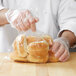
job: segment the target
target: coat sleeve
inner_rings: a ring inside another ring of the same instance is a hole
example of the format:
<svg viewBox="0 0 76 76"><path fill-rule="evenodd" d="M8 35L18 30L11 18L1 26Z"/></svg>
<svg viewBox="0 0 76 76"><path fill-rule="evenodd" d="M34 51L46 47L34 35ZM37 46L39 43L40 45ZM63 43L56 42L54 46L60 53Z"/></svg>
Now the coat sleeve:
<svg viewBox="0 0 76 76"><path fill-rule="evenodd" d="M76 37L76 0L61 0L60 3L58 11L58 22L60 29L59 34L58 32L58 36L63 32L61 31L68 30L74 33Z"/></svg>
<svg viewBox="0 0 76 76"><path fill-rule="evenodd" d="M4 9L5 7L3 5L3 0L0 0L0 10Z"/></svg>

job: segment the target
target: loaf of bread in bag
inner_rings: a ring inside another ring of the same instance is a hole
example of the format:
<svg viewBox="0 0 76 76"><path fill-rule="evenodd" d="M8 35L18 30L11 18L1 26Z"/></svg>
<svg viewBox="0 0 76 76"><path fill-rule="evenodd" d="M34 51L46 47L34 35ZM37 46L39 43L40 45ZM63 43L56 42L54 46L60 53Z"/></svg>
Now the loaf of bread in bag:
<svg viewBox="0 0 76 76"><path fill-rule="evenodd" d="M54 53L50 50L50 46L51 47L53 43L53 39L48 35L38 36L25 36L25 34L23 34L18 36L17 37L14 41L13 46L14 51L13 49L13 51L10 55L10 58L15 61L30 62L39 63L54 62L58 62L59 61L56 57L55 59Z"/></svg>

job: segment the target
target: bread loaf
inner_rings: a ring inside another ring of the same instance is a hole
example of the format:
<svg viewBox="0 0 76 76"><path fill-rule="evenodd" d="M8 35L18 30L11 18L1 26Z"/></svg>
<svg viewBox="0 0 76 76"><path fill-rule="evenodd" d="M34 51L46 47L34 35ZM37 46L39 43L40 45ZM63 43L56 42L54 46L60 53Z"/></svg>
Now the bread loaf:
<svg viewBox="0 0 76 76"><path fill-rule="evenodd" d="M14 41L13 46L14 51L10 54L10 58L15 61L30 62L39 63L52 62L56 62L60 61L56 58L55 59L54 53L50 50L50 46L51 47L53 43L53 39L48 35L44 35L39 37L40 36L36 37L38 36L25 36L25 34L21 34L23 35L19 35Z"/></svg>

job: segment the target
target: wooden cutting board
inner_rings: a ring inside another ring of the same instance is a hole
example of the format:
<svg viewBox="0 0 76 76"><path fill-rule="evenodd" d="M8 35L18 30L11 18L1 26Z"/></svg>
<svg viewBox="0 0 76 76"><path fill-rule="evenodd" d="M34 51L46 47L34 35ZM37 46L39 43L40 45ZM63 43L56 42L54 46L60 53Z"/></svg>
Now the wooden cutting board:
<svg viewBox="0 0 76 76"><path fill-rule="evenodd" d="M11 61L5 56L8 55L4 53L0 53L0 76L76 76L76 52L72 52L71 55L70 60L66 62L62 63L63 62L53 63L40 64L28 63L19 63Z"/></svg>

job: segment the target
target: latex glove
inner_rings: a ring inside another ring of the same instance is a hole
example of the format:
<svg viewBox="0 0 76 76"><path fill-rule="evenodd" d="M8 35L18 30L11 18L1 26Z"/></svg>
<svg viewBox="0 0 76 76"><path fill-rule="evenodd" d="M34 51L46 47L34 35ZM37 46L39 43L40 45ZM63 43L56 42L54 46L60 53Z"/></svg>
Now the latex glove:
<svg viewBox="0 0 76 76"><path fill-rule="evenodd" d="M55 54L55 56L57 59L58 57L60 61L64 62L68 60L70 56L69 49L69 45L70 47L68 40L67 40L64 38L60 37L60 38L55 39L52 47L52 52L56 53Z"/></svg>
<svg viewBox="0 0 76 76"><path fill-rule="evenodd" d="M33 17L30 11L28 10L8 10L5 14L8 21L12 26L13 27L20 31L25 31L31 28L33 30L31 31L36 31L36 27L35 24L38 20L38 18L37 17Z"/></svg>

